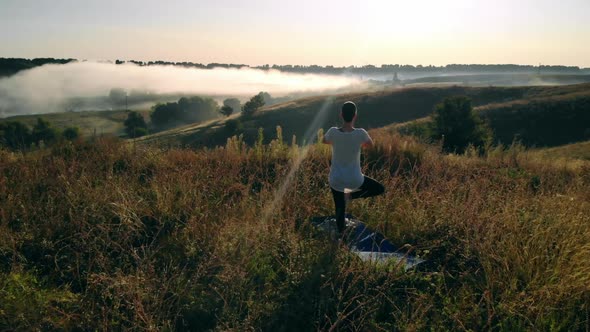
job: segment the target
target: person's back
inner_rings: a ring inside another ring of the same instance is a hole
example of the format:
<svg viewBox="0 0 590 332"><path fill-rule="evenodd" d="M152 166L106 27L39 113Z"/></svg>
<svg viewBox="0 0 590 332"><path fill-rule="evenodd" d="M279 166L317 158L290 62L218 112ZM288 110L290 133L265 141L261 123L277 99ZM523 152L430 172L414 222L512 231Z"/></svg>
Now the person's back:
<svg viewBox="0 0 590 332"><path fill-rule="evenodd" d="M346 201L350 199L363 198L378 195L384 192L384 187L378 182L364 175L362 172L360 164L360 154L362 146L370 146L374 143L367 132L361 128L354 128L354 122L357 116L357 109L354 103L349 101L343 104L341 112L341 117L344 123L341 128L331 127L324 136L323 142L332 145L332 159L330 170L329 181L334 200L337 224L339 231L343 232L345 225L345 215Z"/></svg>
<svg viewBox="0 0 590 332"><path fill-rule="evenodd" d="M331 165L329 179L330 186L335 189L342 192L350 192L358 188L362 185L364 179L360 164L361 146L370 140L368 133L363 129L359 128L355 128L351 131L345 131L341 128L332 127L327 131L325 136L327 140L331 141L332 147L332 152Z"/></svg>

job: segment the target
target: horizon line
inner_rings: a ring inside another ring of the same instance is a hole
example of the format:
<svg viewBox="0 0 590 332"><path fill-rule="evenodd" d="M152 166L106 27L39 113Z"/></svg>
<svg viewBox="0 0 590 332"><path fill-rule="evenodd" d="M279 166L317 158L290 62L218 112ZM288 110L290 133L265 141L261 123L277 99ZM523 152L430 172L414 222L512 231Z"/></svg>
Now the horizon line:
<svg viewBox="0 0 590 332"><path fill-rule="evenodd" d="M126 59L119 58L113 59L85 59L53 57L44 57L0 57L0 59L21 59L31 61L37 59L43 59L66 60L82 62L115 63L122 60L125 63L131 63L138 62L147 64L150 63L163 62L167 64L183 64L183 63L208 66L209 65L223 65L240 66L252 68L263 68L267 66L270 70L275 66L283 67L287 66L298 67L319 67L326 68L333 67L334 69L361 68L372 66L376 68L383 68L383 66L411 66L417 68L443 68L449 66L514 66L540 68L543 67L554 67L577 68L581 70L588 70L590 67L584 67L579 65L545 64L540 63L536 65L532 64L512 63L450 63L438 65L432 64L424 65L426 64L394 63L371 64L355 65L342 65L342 66L327 64L287 64L269 63L252 65L254 64L226 62L211 62L207 63L201 62L196 62L188 60L176 61L159 59L155 60L148 60Z"/></svg>

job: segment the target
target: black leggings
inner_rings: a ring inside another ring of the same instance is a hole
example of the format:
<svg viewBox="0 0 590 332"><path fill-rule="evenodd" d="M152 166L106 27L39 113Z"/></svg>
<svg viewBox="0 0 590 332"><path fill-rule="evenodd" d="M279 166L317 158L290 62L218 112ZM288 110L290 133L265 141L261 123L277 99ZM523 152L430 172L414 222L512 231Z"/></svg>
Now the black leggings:
<svg viewBox="0 0 590 332"><path fill-rule="evenodd" d="M351 192L351 199L364 198L375 196L382 194L385 190L383 185L370 177L364 176L364 180L362 184L357 191ZM341 233L345 227L345 215L346 205L345 194L332 188L331 189L335 205L335 211L338 229Z"/></svg>

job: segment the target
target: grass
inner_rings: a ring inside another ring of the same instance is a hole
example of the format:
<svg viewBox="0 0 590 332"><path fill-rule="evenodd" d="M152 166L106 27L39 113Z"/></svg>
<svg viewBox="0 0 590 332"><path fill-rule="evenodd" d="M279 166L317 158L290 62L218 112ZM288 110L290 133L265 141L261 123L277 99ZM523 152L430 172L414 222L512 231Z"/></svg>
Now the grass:
<svg viewBox="0 0 590 332"><path fill-rule="evenodd" d="M485 155L444 155L435 147L384 131L371 131L377 145L363 155L363 170L386 185L386 194L371 200L353 201L350 212L386 234L395 244L412 246L416 254L428 261L421 269L407 272L363 263L347 250L319 235L308 223L311 216L331 214L333 207L327 183L329 147L316 145L305 148L277 141L248 147L239 137L229 138L223 147L203 149L163 149L103 138L93 142L79 142L22 154L2 151L0 164L0 329L169 330L273 330L284 331L339 330L367 331L394 330L541 330L566 331L590 329L590 296L590 165L583 161L571 165L536 157L520 146L490 149ZM306 152L281 200L276 197L294 163Z"/></svg>
<svg viewBox="0 0 590 332"><path fill-rule="evenodd" d="M212 147L224 144L228 136L242 134L245 141L251 145L256 141L259 128L263 128L267 143L273 135L275 126L281 126L285 137L296 136L298 143L302 144L307 130L314 132L321 128L325 129L339 124L338 111L344 101L353 100L359 108L358 126L374 129L422 118L431 114L435 105L439 103L446 97L458 95L465 95L472 98L474 106L483 109L490 105L503 112L493 114L496 121L505 125L502 121L505 116L512 124L514 110L511 104L528 103L532 100L562 100L575 96L587 96L590 89L590 84L578 84L561 86L493 87L467 87L457 86L435 87L391 88L354 93L310 97L266 107L251 117L242 117L235 115L228 119L240 121L240 128L230 130L226 125L227 119L220 119L204 124L190 125L141 138L138 142L168 146ZM519 122L517 128L501 134L503 143L509 135L508 144L512 142L512 134L527 125ZM310 130L310 124L317 115L317 121Z"/></svg>
<svg viewBox="0 0 590 332"><path fill-rule="evenodd" d="M16 116L0 119L0 121L19 121L31 127L35 125L38 117L48 121L55 127L63 130L68 127L78 127L81 134L85 136L102 135L124 135L124 121L126 120L128 111L122 110L113 110L111 111L91 111L69 112L33 115ZM145 118L149 118L148 111L141 111Z"/></svg>
<svg viewBox="0 0 590 332"><path fill-rule="evenodd" d="M531 154L535 155L539 158L549 160L559 160L571 163L573 159L579 159L583 160L590 161L590 141L583 142L575 143L552 148L536 149L531 151Z"/></svg>
<svg viewBox="0 0 590 332"><path fill-rule="evenodd" d="M478 106L474 108L486 122L494 134L494 143L508 145L515 141L532 148L552 147L587 141L590 137L590 85L582 84L581 85L550 87L534 87L526 93L525 97L508 101L490 103ZM431 117L424 117L403 123L386 126L383 130L396 131L404 134L413 135L428 140L431 134L428 126L431 121ZM584 158L587 146L583 144L569 148L560 148L554 151L562 150L562 157L571 154Z"/></svg>

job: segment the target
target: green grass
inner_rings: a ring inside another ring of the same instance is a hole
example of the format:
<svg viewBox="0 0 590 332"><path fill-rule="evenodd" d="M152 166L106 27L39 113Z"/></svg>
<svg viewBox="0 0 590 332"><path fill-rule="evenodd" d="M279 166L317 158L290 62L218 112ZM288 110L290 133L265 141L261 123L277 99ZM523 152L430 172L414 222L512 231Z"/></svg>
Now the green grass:
<svg viewBox="0 0 590 332"><path fill-rule="evenodd" d="M242 330L295 331L340 330L381 331L414 330L577 331L590 329L590 195L590 164L584 160L571 165L533 157L520 146L490 149L485 155L442 155L437 148L384 131L370 131L377 145L363 154L363 171L385 184L386 194L373 199L353 201L350 212L379 230L398 245L407 245L427 261L420 269L406 272L363 263L346 249L331 242L309 226L310 217L332 213L333 204L327 183L329 146L315 144L307 148L286 145L279 141L248 147L236 136L221 147L205 149L163 149L101 138L93 142L81 142L25 153L0 152L0 317L0 329L169 330ZM289 185L283 182L303 155Z"/></svg>
<svg viewBox="0 0 590 332"><path fill-rule="evenodd" d="M99 135L125 135L123 122L127 119L127 111L123 110L114 110L112 111L90 111L70 112L30 115L15 116L2 119L0 121L18 121L26 124L31 127L36 123L38 117L40 117L48 121L55 127L60 129L64 129L68 127L78 127L82 135L86 136ZM148 118L148 111L141 111L144 117Z"/></svg>

